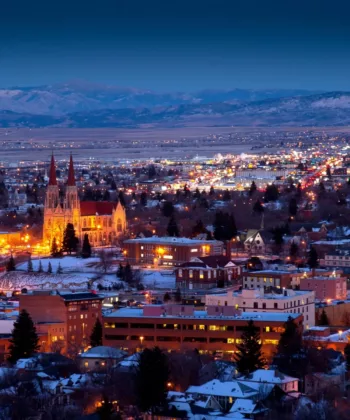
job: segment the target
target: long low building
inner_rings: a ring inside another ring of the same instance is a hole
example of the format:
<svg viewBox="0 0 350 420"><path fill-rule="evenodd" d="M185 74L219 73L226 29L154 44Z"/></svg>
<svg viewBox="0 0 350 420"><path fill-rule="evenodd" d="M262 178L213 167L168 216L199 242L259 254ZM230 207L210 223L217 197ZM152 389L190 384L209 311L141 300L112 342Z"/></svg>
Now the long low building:
<svg viewBox="0 0 350 420"><path fill-rule="evenodd" d="M236 345L241 342L241 336L249 320L253 320L255 325L259 330L263 347L263 351L266 357L271 357L275 351L286 322L290 316L297 324L301 332L303 328L303 314L295 313L243 312L232 307L218 306L209 306L206 311L195 311L193 306L173 305L148 305L141 309L137 308L123 308L104 315L103 320L103 345L112 346L131 352L137 351L145 347L157 346L165 350L185 350L196 349L203 353L219 353L230 355L237 351Z"/></svg>
<svg viewBox="0 0 350 420"><path fill-rule="evenodd" d="M194 257L201 257L213 255L223 255L223 242L214 240L211 241L185 238L169 237L160 237L155 236L148 238L141 238L131 239L124 241L124 251L127 258L130 263L137 264L145 264L169 266L178 265L188 261Z"/></svg>
<svg viewBox="0 0 350 420"><path fill-rule="evenodd" d="M208 294L205 298L205 304L210 306L214 305L234 307L240 309L244 312L252 312L299 313L303 315L304 319L304 330L315 326L315 293L312 291L301 291L289 289L277 289L273 292L266 292L262 286L260 289L245 289L238 291L229 290L225 293L215 294Z"/></svg>

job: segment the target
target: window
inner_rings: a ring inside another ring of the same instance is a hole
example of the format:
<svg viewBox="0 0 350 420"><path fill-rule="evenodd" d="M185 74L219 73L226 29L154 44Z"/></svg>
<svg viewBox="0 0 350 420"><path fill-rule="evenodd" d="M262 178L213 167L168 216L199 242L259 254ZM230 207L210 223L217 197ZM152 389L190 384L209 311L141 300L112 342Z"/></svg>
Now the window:
<svg viewBox="0 0 350 420"><path fill-rule="evenodd" d="M265 332L270 332L270 327L268 326L265 327Z"/></svg>
<svg viewBox="0 0 350 420"><path fill-rule="evenodd" d="M266 309L266 303L263 303L262 306L263 309Z"/></svg>
<svg viewBox="0 0 350 420"><path fill-rule="evenodd" d="M56 336L52 336L52 342L56 342L58 339L58 337Z"/></svg>
<svg viewBox="0 0 350 420"><path fill-rule="evenodd" d="M70 305L68 308L68 312L72 312L77 311L77 306L75 305Z"/></svg>
<svg viewBox="0 0 350 420"><path fill-rule="evenodd" d="M253 307L255 308L253 309L258 309L258 302L254 302Z"/></svg>
<svg viewBox="0 0 350 420"><path fill-rule="evenodd" d="M228 344L233 344L234 342L234 338L228 338L227 341Z"/></svg>
<svg viewBox="0 0 350 420"><path fill-rule="evenodd" d="M203 270L200 270L199 274L199 278L202 279L204 278L204 274Z"/></svg>
<svg viewBox="0 0 350 420"><path fill-rule="evenodd" d="M278 303L274 303L274 309L278 309Z"/></svg>
<svg viewBox="0 0 350 420"><path fill-rule="evenodd" d="M85 367L88 367L88 363L87 360L84 364Z"/></svg>
<svg viewBox="0 0 350 420"><path fill-rule="evenodd" d="M207 273L208 279L211 279L211 272L210 269Z"/></svg>
<svg viewBox="0 0 350 420"><path fill-rule="evenodd" d="M179 277L182 277L183 276L182 269L179 269L178 272Z"/></svg>
<svg viewBox="0 0 350 420"><path fill-rule="evenodd" d="M122 232L122 222L120 218L118 218L117 223L117 232Z"/></svg>
<svg viewBox="0 0 350 420"><path fill-rule="evenodd" d="M189 270L189 278L193 278L193 270Z"/></svg>

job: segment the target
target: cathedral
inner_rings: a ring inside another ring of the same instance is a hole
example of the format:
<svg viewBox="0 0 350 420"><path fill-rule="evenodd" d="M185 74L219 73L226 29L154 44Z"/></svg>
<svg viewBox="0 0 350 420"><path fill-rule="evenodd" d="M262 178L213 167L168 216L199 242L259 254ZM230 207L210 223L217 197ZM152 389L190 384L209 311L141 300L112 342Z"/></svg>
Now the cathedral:
<svg viewBox="0 0 350 420"><path fill-rule="evenodd" d="M44 218L43 235L44 243L51 246L55 238L58 244L62 243L64 231L68 223L74 224L75 231L81 245L85 234L88 234L89 239L91 246L97 246L110 245L114 243L117 237L121 235L126 229L126 215L125 210L121 204L107 201L98 202L92 201L80 201L75 180L74 168L72 156L70 158L68 176L64 199L60 199L59 189L56 177L56 168L54 156L52 154L49 176L49 181L46 194L44 212Z"/></svg>

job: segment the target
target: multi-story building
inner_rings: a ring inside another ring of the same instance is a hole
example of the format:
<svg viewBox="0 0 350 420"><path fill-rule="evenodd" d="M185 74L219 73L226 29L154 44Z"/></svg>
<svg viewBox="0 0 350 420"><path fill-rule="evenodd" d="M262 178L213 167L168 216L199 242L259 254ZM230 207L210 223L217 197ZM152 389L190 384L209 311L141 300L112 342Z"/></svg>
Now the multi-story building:
<svg viewBox="0 0 350 420"><path fill-rule="evenodd" d="M212 241L191 239L187 238L167 237L160 237L154 236L149 238L141 238L131 239L124 241L125 254L128 260L134 264L147 264L169 266L178 265L188 261L194 257L201 257L213 255L218 256L223 254L223 243L220 241Z"/></svg>
<svg viewBox="0 0 350 420"><path fill-rule="evenodd" d="M73 223L76 234L81 244L86 233L92 246L112 244L118 236L122 234L126 229L126 214L124 209L120 202L116 203L105 201L100 202L92 201L80 201L76 184L72 156L70 158L68 177L65 192L65 199L61 202L58 183L56 177L56 169L54 157L52 154L49 181L45 200L44 215L43 238L45 243L51 246L54 239L58 244L62 243L64 232L68 223Z"/></svg>
<svg viewBox="0 0 350 420"><path fill-rule="evenodd" d="M264 355L269 358L274 354L286 321L290 317L295 321L302 332L303 328L303 315L295 313L243 312L233 307L223 306L208 306L206 311L196 311L193 306L179 305L149 305L141 309L137 308L123 308L104 315L103 338L103 345L117 347L132 352L141 348L157 346L168 351L196 349L204 353L218 353L232 355L237 349L236 345L241 342L241 336L246 327L249 320L253 320L260 333Z"/></svg>
<svg viewBox="0 0 350 420"><path fill-rule="evenodd" d="M43 334L47 333L48 340L45 344L46 348L50 350L60 348L65 353L77 353L88 345L89 338L97 318L101 318L101 307L103 298L91 292L53 291L30 291L19 296L19 302L20 310L24 309L29 313L37 327L38 332Z"/></svg>
<svg viewBox="0 0 350 420"><path fill-rule="evenodd" d="M315 295L313 291L301 291L289 289L277 289L273 292L266 292L263 287L259 289L244 289L240 292L230 290L225 293L206 295L205 300L206 305L211 306L231 306L246 312L252 312L299 313L303 315L303 325L305 330L315 325Z"/></svg>
<svg viewBox="0 0 350 420"><path fill-rule="evenodd" d="M329 252L324 255L324 259L320 261L321 265L328 267L332 267L346 269L350 270L350 249L344 249L340 251Z"/></svg>
<svg viewBox="0 0 350 420"><path fill-rule="evenodd" d="M182 264L175 270L176 278L176 286L185 289L208 288L227 285L228 282L236 281L241 276L241 267L237 265L226 256L221 255L219 256L212 256L196 258L192 258L191 261Z"/></svg>
<svg viewBox="0 0 350 420"><path fill-rule="evenodd" d="M300 289L305 290L314 290L316 299L323 300L335 300L333 299L343 300L347 298L347 282L345 277L342 277L334 273L334 275L328 276L321 276L309 277L305 276L301 278L300 283Z"/></svg>

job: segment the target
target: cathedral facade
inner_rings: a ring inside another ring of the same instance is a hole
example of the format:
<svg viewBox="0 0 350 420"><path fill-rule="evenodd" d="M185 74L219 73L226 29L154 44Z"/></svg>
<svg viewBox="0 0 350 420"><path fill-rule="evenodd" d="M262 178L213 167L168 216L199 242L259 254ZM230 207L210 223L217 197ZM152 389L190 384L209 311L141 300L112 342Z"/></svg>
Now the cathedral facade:
<svg viewBox="0 0 350 420"><path fill-rule="evenodd" d="M52 154L49 177L49 181L46 194L44 212L44 216L43 237L44 243L51 246L54 239L60 247L61 242L62 244L64 232L68 223L72 223L74 227L75 231L81 245L85 234L88 234L89 239L91 246L100 246L113 244L119 235L126 231L126 215L125 210L121 204L107 201L100 202L79 200L78 191L75 180L74 168L72 156L70 157L68 177L64 199L60 199L59 189L56 177L56 167L54 157Z"/></svg>

